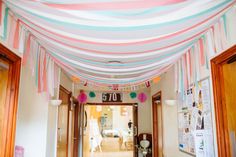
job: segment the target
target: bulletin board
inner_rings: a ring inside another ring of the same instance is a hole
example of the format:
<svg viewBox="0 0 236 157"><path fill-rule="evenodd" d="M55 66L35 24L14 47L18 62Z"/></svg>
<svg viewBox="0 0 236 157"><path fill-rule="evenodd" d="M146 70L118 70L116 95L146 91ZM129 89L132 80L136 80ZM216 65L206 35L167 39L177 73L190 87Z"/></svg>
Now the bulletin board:
<svg viewBox="0 0 236 157"><path fill-rule="evenodd" d="M212 124L211 104L210 97L210 89L209 80L208 78L198 82L197 85L194 85L185 92L183 101L179 101L178 108L178 129L179 149L184 152L194 156L201 157L214 157L214 144Z"/></svg>

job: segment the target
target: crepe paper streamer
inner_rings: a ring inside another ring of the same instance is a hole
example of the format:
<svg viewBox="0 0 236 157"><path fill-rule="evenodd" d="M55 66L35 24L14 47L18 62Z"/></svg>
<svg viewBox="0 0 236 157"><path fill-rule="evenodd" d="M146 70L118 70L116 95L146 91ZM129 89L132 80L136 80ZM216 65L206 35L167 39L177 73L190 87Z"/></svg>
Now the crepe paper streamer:
<svg viewBox="0 0 236 157"><path fill-rule="evenodd" d="M211 6L207 9L203 7L203 8L199 7L199 12L196 13L194 12L188 16L184 15L183 17L173 18L167 18L163 19L159 18L153 18L152 20L148 20L148 22L144 22L143 19L138 22L132 22L131 20L131 24L127 24L127 19L123 25L122 26L120 21L115 22L115 20L112 24L111 26L111 22L107 23L107 25L105 25L103 21L103 23L97 23L93 21L95 20L87 21L89 20L81 22L83 21L78 22L78 19L74 19L70 17L69 18L65 16L62 21L62 16L63 16L61 12L54 12L53 11L54 15L53 17L52 12L49 16L41 13L37 13L39 12L39 8L37 8L37 12L36 13L34 7L30 6L33 8L28 7L25 10L25 4L23 7L20 0L18 4L16 1L14 3L7 1L7 5L13 6L17 8L35 16L37 16L43 19L51 22L58 23L61 25L70 25L70 27L74 27L82 29L101 31L105 31L104 30L108 31L134 30L138 30L154 28L163 26L164 25L170 25L185 21L189 19L198 17L198 16L206 14L210 12L212 12L222 7L223 6L230 4L230 6L235 2L233 1L226 1L215 3L217 2L212 2ZM44 7L41 11L42 12L47 10ZM188 9L184 11L190 11L190 7ZM54 14L59 14L57 15Z"/></svg>
<svg viewBox="0 0 236 157"><path fill-rule="evenodd" d="M9 8L7 7L6 6L5 11L4 22L3 27L4 27L2 39L3 40L5 41L7 38L7 34L8 28L7 30L8 24L8 18L9 14L8 16L9 12Z"/></svg>
<svg viewBox="0 0 236 157"><path fill-rule="evenodd" d="M95 92L91 91L90 93L89 91L89 97L91 98L95 98L96 96Z"/></svg>
<svg viewBox="0 0 236 157"><path fill-rule="evenodd" d="M2 12L3 8L2 10L3 4L2 0L1 2L0 0L0 25L2 25Z"/></svg>
<svg viewBox="0 0 236 157"><path fill-rule="evenodd" d="M197 25L195 25L184 30L179 31L174 33L175 34L168 34L166 37L165 35L159 38L152 39L148 40L142 41L137 42L137 39L136 41L131 43L130 41L126 43L108 43L92 41L86 41L82 40L74 39L70 36L62 36L62 34L56 34L59 36L63 38L63 39L67 38L67 39L76 41L81 43L81 42L93 44L102 45L114 45L112 46L117 45L131 45L132 43L135 44L146 44L151 42L155 42L166 39L167 38L173 37L175 36L183 33L193 29L194 28L209 21L212 18L216 16L226 9L229 7L227 7L225 8L213 15L201 22L196 24ZM38 26L36 27L40 27L40 29L42 29L46 31L50 31L43 28L45 27L41 27L39 26L36 24L33 24ZM49 32L47 33L51 33L55 34L55 31L53 32ZM53 27L51 31L55 30L56 29ZM220 4L219 6L221 6ZM231 6L230 4L229 6Z"/></svg>
<svg viewBox="0 0 236 157"><path fill-rule="evenodd" d="M158 76L153 79L153 83L157 84L161 79L162 78Z"/></svg>
<svg viewBox="0 0 236 157"><path fill-rule="evenodd" d="M147 99L147 97L145 93L139 93L138 96L138 100L142 103L144 103Z"/></svg>
<svg viewBox="0 0 236 157"><path fill-rule="evenodd" d="M19 20L17 20L16 27L14 35L13 48L18 49L19 47L19 34L20 36L19 31L19 26L20 28Z"/></svg>
<svg viewBox="0 0 236 157"><path fill-rule="evenodd" d="M48 3L44 2L43 5L44 4L57 9L70 10L92 10L90 11L99 10L99 11L106 10L118 10L137 9L146 9L150 8L163 6L168 5L178 4L179 3L187 1L185 0L169 0L161 1L163 0L149 1L140 0L138 1L128 1L106 2L92 3L68 4L62 4L56 3L58 4Z"/></svg>
<svg viewBox="0 0 236 157"><path fill-rule="evenodd" d="M131 92L130 95L131 99L135 99L137 97L137 93L135 92Z"/></svg>
<svg viewBox="0 0 236 157"><path fill-rule="evenodd" d="M87 101L87 95L82 91L80 91L80 93L77 98L78 102L82 104L86 103Z"/></svg>
<svg viewBox="0 0 236 157"><path fill-rule="evenodd" d="M200 62L202 67L203 66L206 64L205 60L205 56L204 52L205 54L204 49L204 42L202 38L199 40L200 57Z"/></svg>

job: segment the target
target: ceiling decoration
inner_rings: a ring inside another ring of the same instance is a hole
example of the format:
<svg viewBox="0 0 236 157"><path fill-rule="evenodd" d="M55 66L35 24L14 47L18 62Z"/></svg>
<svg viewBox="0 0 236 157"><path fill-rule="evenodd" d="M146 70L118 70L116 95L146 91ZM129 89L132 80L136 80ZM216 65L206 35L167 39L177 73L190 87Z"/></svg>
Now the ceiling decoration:
<svg viewBox="0 0 236 157"><path fill-rule="evenodd" d="M7 40L14 39L12 46L24 52L24 63L29 58L34 59L31 62L31 67L39 64L37 53L43 51L49 59L63 69L75 80L88 84L110 87L122 87L133 86L143 84L149 87L149 81L154 80L161 74L166 71L171 67L203 37L223 16L223 22L226 23L224 15L234 4L236 0L165 0L134 0L130 1L116 0L48 0L3 0L1 8L1 32L3 40ZM11 29L18 33L18 36L8 35ZM15 17L10 22L8 16Z"/></svg>

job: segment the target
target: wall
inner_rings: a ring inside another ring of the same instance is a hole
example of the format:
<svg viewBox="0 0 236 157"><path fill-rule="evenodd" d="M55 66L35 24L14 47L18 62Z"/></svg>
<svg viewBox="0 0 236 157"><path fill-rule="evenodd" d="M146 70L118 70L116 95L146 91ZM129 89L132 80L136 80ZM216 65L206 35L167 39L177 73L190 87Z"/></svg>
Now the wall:
<svg viewBox="0 0 236 157"><path fill-rule="evenodd" d="M163 120L164 152L164 157L190 157L190 155L183 153L178 150L178 133L177 112L177 106L167 106L163 101L163 106L162 110L163 116ZM174 68L171 68L169 71L161 76L161 81L157 84L152 85L151 88L151 95L153 95L159 91L161 90L162 92L162 100L169 99L175 99L174 85L175 83ZM236 8L234 5L234 9L233 9L229 11L228 12L226 16L227 20L228 38L228 43L226 47L228 48L236 44ZM203 68L201 68L200 79L202 79L210 76L210 79L211 77L211 71ZM216 157L217 157L217 151L216 134L215 123L213 123L214 133L215 151ZM213 104L212 107L212 118L215 122L214 106ZM211 99L212 105L213 103L213 93L211 92ZM212 87L211 85L211 91L212 91ZM210 63L210 59L208 62ZM211 57L212 58L216 56Z"/></svg>
<svg viewBox="0 0 236 157"><path fill-rule="evenodd" d="M47 127L48 107L48 103L47 98L45 94L38 94L34 79L31 75L31 73L29 69L23 66L21 75L20 88L19 103L17 119L16 138L16 145L23 146L25 150L25 157L45 157L46 153L47 133Z"/></svg>
<svg viewBox="0 0 236 157"><path fill-rule="evenodd" d="M186 154L179 151L178 146L178 131L177 112L177 106L171 106L165 105L165 101L163 100L171 99L175 99L174 84L175 83L174 76L174 68L171 68L168 72L162 75L161 78L160 82L157 84L153 84L151 87L151 95L153 95L160 91L162 92L162 108L163 128L163 146L164 144L163 151L164 157L187 157L190 156Z"/></svg>
<svg viewBox="0 0 236 157"><path fill-rule="evenodd" d="M32 77L31 72L27 67L23 67L22 69L20 85L19 105L18 109L17 120L16 136L16 140L15 144L24 147L25 151L25 157L55 157L56 147L57 115L57 107L49 105L49 100L45 93L38 94L36 87L34 77ZM71 90L71 82L66 77L64 73L62 73L61 84L70 90Z"/></svg>

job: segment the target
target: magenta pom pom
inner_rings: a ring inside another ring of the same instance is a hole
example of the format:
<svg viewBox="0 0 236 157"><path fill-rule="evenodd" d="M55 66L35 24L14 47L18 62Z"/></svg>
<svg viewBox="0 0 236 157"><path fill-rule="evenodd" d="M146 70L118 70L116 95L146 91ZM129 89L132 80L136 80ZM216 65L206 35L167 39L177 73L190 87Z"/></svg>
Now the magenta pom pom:
<svg viewBox="0 0 236 157"><path fill-rule="evenodd" d="M147 99L147 97L145 93L139 93L138 96L138 100L142 103L144 103Z"/></svg>
<svg viewBox="0 0 236 157"><path fill-rule="evenodd" d="M78 95L78 99L77 97L79 103L86 103L87 99L87 95L83 92L82 92Z"/></svg>

